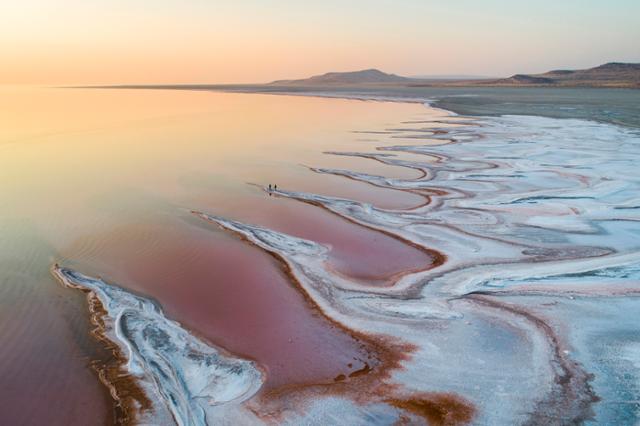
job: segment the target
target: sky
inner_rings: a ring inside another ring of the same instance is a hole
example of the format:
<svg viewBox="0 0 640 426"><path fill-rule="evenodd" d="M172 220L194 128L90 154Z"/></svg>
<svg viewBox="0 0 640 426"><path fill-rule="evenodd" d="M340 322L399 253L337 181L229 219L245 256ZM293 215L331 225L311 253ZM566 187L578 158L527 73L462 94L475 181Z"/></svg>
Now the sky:
<svg viewBox="0 0 640 426"><path fill-rule="evenodd" d="M516 73L532 73L561 68L585 68L612 61L640 62L640 0L480 0L204 0L0 0L0 84L107 84L130 83L256 83L288 78L300 78L329 71L343 71L373 68L403 75L447 75L456 74L506 76Z"/></svg>

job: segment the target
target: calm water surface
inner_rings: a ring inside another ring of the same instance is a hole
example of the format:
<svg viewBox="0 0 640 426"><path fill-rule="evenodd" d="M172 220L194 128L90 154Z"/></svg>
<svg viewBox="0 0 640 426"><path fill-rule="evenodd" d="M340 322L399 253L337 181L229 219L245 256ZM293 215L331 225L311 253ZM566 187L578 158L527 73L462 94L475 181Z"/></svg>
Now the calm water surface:
<svg viewBox="0 0 640 426"><path fill-rule="evenodd" d="M330 382L334 377L363 368L367 355L360 342L328 322L297 290L274 259L192 216L191 209L219 214L331 245L331 268L364 284L383 285L403 271L427 268L433 261L430 255L386 235L357 226L318 207L267 195L259 186L274 182L280 187L365 201L384 208L407 208L425 203L424 197L411 193L389 190L333 176L314 174L307 166L342 168L406 179L419 173L362 159L325 155L323 151L373 151L379 143L376 133L405 120L421 120L431 113L419 105L256 95L191 92L63 89L8 87L0 89L0 378L0 424L97 424L111 422L112 404L90 364L110 357L92 339L84 295L61 287L50 275L50 266L57 261L159 300L168 315L218 345L258 361L268 370L267 389L288 384Z"/></svg>

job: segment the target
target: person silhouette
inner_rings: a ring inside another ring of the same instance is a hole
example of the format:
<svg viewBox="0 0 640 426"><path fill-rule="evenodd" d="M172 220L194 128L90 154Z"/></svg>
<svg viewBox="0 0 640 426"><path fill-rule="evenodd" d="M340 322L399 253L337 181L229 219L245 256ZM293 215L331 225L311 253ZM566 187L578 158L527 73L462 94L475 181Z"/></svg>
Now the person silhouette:
<svg viewBox="0 0 640 426"><path fill-rule="evenodd" d="M277 190L277 184L274 185L274 190L278 191Z"/></svg>
<svg viewBox="0 0 640 426"><path fill-rule="evenodd" d="M270 183L268 186L268 190L270 193L272 189L272 185Z"/></svg>

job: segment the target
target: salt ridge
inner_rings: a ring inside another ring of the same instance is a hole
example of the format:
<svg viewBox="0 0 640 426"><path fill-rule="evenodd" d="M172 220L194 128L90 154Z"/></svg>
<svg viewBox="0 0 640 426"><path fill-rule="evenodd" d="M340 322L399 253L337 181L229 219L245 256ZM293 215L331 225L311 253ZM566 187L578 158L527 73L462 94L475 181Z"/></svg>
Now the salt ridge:
<svg viewBox="0 0 640 426"><path fill-rule="evenodd" d="M599 398L610 399L605 382L589 373L598 369L585 335L571 328L561 315L544 314L549 299L564 312L577 312L594 298L604 300L599 308L615 316L620 298L636 307L640 258L638 194L640 190L640 135L625 128L579 120L506 116L439 128L437 122L447 122L441 115L425 138L450 142L442 145L392 145L379 148L379 153L331 153L365 158L424 172L418 179L393 179L345 170L311 168L316 172L341 176L381 187L420 193L428 197L431 202L410 210L383 209L358 201L289 190L272 190L271 194L317 205L351 221L447 256L445 263L435 268L405 275L391 287L370 287L336 274L327 267L328 246L198 210L194 214L244 238L252 244L283 259L306 294L333 320L361 333L392 336L415 345L418 349L389 382L413 392L454 392L470 399L479 409L479 424L578 422L593 418L603 422L633 418L633 405L616 408L596 403ZM138 328L148 321L170 328L169 341L183 349L205 351L209 356L240 367L241 377L229 376L231 367L218 367L211 381L186 372L201 367L179 359L186 388L164 380L152 383L159 371L137 368L136 362L149 364L164 348L152 345L135 332L128 335L145 348L141 360L128 364L128 369L162 397L174 418L183 418L194 424L206 420L205 408L189 396L203 395L233 406L254 394L261 382L259 368L249 361L225 357L125 290L59 267L55 273L69 284L96 292L111 318L119 318L119 311L135 306L137 316L124 317ZM640 375L635 359L624 371L632 378L622 384L632 390ZM324 401L310 401L306 411L321 419ZM598 317L580 316L585 328L597 328ZM628 342L620 341L626 359L637 353ZM387 137L395 140L416 130L402 129ZM413 155L416 160L394 159L394 152ZM346 414L357 420L366 414L355 408ZM174 405L165 401L172 391L182 402ZM632 331L635 325L620 318L619 327ZM584 286L575 277L582 274L592 277ZM294 414L298 420L310 420L302 413ZM376 407L389 415L390 408Z"/></svg>

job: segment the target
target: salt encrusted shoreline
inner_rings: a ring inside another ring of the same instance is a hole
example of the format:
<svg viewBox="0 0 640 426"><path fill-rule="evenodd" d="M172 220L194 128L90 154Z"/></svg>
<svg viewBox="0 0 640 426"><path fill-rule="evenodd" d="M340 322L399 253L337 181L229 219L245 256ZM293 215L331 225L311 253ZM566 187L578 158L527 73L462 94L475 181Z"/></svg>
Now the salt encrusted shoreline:
<svg viewBox="0 0 640 426"><path fill-rule="evenodd" d="M121 423L148 424L165 424L174 422L180 425L198 425L221 421L255 421L253 414L241 406L242 402L252 397L262 385L263 373L254 362L236 358L198 338L175 322L165 317L161 309L152 301L98 279L89 277L67 268L55 264L51 271L63 285L86 292L96 336L112 345L117 366L101 369L101 377L124 414L120 418Z"/></svg>
<svg viewBox="0 0 640 426"><path fill-rule="evenodd" d="M255 420L261 417L260 402L276 413L283 398L298 408L298 414L281 414L280 421L305 421L307 414L320 421L336 400L351 400L389 416L396 410L442 424L458 424L473 420L483 424L507 423L574 423L593 418L601 420L621 418L628 410L598 411L597 401L609 395L598 393L591 370L597 367L580 333L567 324L557 327L558 318L541 314L545 303L562 303L580 307L586 298L606 300L618 297L638 297L640 246L624 233L640 221L639 174L634 164L640 164L640 136L624 128L580 120L566 120L535 117L505 117L455 121L456 127L437 126L447 118L438 116L430 129L402 129L394 130L393 139L414 140L414 144L379 147L377 153L330 153L365 158L422 172L417 179L393 179L345 170L311 168L315 172L340 176L381 187L423 194L429 202L410 210L381 209L362 202L281 189L270 194L317 205L355 223L386 233L440 257L434 268L406 273L392 286L374 288L354 282L329 270L325 261L328 248L314 242L204 212L193 212L196 216L216 224L278 258L301 290L329 319L361 336L389 336L397 342L378 340L379 351L404 343L411 357L384 356L369 375L380 383L363 395L338 380L335 385L296 390L298 397L285 390L259 402L248 401ZM58 268L53 273L82 288L73 272ZM364 416L356 406L341 406L345 416ZM414 154L416 161L395 159L394 152ZM442 145L415 145L417 139L449 142ZM640 372L630 367L626 373L638 379ZM599 319L584 316L579 320L591 324ZM613 306L609 315L622 315ZM355 385L372 384L361 378ZM83 277L95 286L98 281ZM501 398L488 397L496 391ZM633 377L625 386L633 387Z"/></svg>

